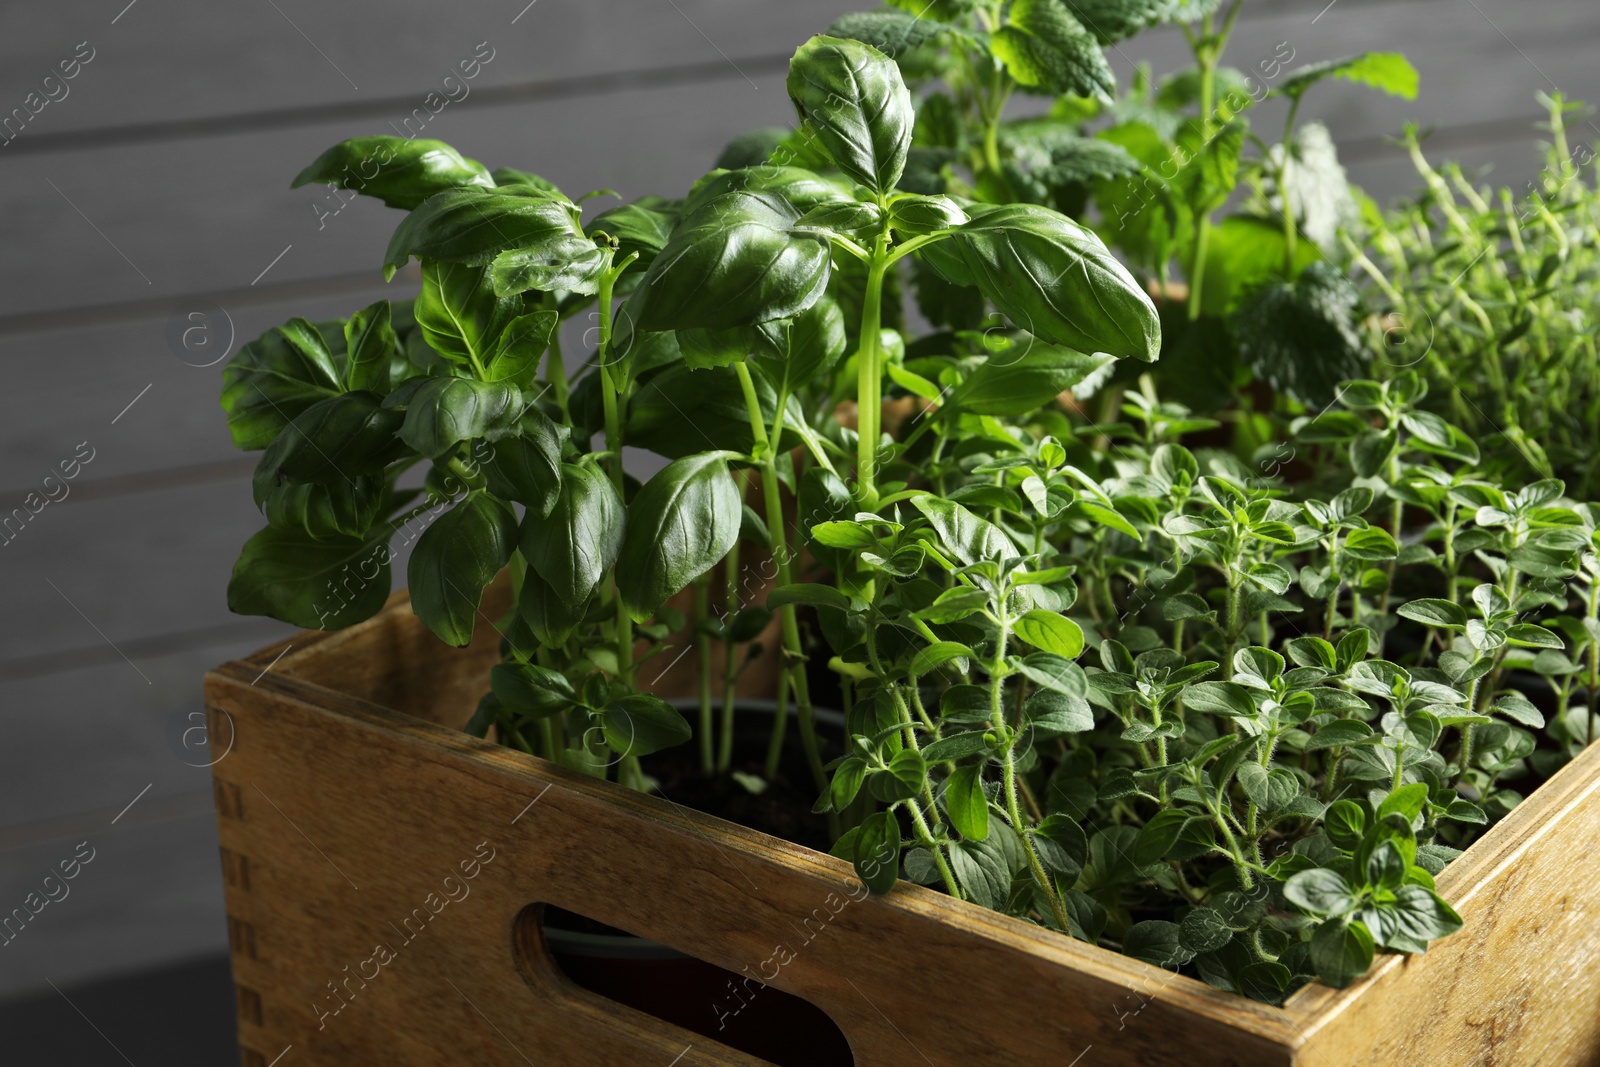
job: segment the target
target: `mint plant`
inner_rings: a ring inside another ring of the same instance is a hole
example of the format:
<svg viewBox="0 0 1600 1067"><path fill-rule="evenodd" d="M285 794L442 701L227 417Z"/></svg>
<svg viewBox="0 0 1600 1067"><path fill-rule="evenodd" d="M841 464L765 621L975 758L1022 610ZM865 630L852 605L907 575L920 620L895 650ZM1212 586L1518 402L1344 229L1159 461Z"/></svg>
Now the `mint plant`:
<svg viewBox="0 0 1600 1067"><path fill-rule="evenodd" d="M1271 1003L1311 978L1347 985L1383 951L1418 952L1461 926L1432 877L1516 802L1530 774L1549 774L1595 737L1600 685L1600 514L1555 479L1515 482L1433 403L1423 375L1351 378L1359 303L1326 252L1343 221L1303 194L1338 167L1308 127L1244 160L1247 133L1220 55L1239 5L1159 4L1116 14L1061 0L999 5L943 0L933 10L852 15L796 51L787 83L799 123L781 138L743 137L681 198L647 196L601 210L525 170L489 169L438 141L362 137L335 145L296 178L373 197L403 212L382 262L387 278L418 261L416 299L378 302L339 322L292 320L245 346L224 371L222 403L237 447L263 452L252 487L267 526L245 544L227 592L232 609L332 630L381 609L402 550L415 615L454 647L492 623L501 649L468 730L583 772L653 791L678 755L704 778L759 792L783 777L792 724L828 836L873 892L892 892L900 877ZM1120 371L1118 361L1193 360L1217 337L1284 392L1269 411L1197 409L1182 373ZM1151 23L1191 24L1196 70L1115 101L1100 47ZM1322 77L1344 76L1405 94L1415 73L1397 57L1372 55L1269 77L1292 101ZM698 659L692 720L652 689L647 663L687 644ZM742 668L772 639L780 645L775 714L757 719L740 706ZM1049 120L1004 120L1005 98L1022 88L1059 95ZM569 378L560 325L592 315L594 348ZM1136 206L1125 181L1182 148L1179 169ZM821 726L812 688L837 682L844 729ZM641 485L623 465L625 447L654 452L666 465ZM1208 222L1243 180L1257 193L1246 215ZM489 620L483 592L504 573L511 607ZM735 741L756 729L766 758L736 766ZM1194 280L1185 306L1165 287L1172 263ZM909 337L906 294L937 329ZM1129 256L1163 303L1110 250L1095 226ZM1230 424L1232 450L1200 447Z"/></svg>

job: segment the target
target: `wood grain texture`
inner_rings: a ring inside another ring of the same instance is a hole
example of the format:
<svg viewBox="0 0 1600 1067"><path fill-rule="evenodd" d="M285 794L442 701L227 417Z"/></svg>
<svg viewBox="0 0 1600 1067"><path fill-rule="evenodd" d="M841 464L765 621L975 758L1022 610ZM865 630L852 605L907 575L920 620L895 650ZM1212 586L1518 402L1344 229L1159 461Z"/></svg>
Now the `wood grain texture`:
<svg viewBox="0 0 1600 1067"><path fill-rule="evenodd" d="M238 928L235 978L261 998L260 1026L242 1016L243 1042L269 1058L291 1043L305 1064L428 1063L466 1045L487 1063L540 1062L599 1064L745 1064L755 1062L567 984L541 954L523 960L513 938L516 915L529 903L550 902L639 933L734 971L759 967L782 944L795 953L771 984L813 1001L842 1028L860 1065L1067 1063L1092 1049L1091 1064L1258 1066L1290 1064L1294 1034L1282 1012L1220 993L1192 981L913 886L863 901L848 863L523 756L437 725L465 718L467 701L450 693L436 651L414 643L417 625L399 601L376 619L330 638L304 638L264 679L250 684L278 648L208 676L207 704L232 720L237 748L213 773L243 796L242 817L218 817L222 846L248 864L248 885L228 884L229 914ZM411 941L334 1016L336 1001L312 999L399 935L395 929L484 840L497 852L462 899ZM421 718L317 685L340 663ZM465 677L494 657L487 641L460 659L477 661Z"/></svg>
<svg viewBox="0 0 1600 1067"><path fill-rule="evenodd" d="M313 1063L383 1063L371 1050L391 1031L416 1062L471 1041L495 1064L526 1056L572 1065L671 1062L738 1065L751 1061L571 986L535 945L519 949L514 919L527 904L554 903L665 943L736 972L770 959L779 945L795 953L771 984L817 1003L843 1029L859 1065L1067 1063L1149 1067L1338 1067L1406 1062L1556 1067L1593 1063L1600 1054L1600 904L1585 866L1600 835L1600 748L1574 762L1474 845L1439 881L1468 926L1421 958L1386 957L1366 981L1340 992L1313 985L1276 1010L902 882L890 896L860 901L847 863L455 733L469 713L495 650L487 632L465 653L449 653L430 640L398 595L379 617L336 635L303 636L265 679L249 685L281 645L209 675L208 704L234 721L237 752L214 771L244 802L219 817L224 849L248 863L248 884L229 878L229 913L249 934L234 954L238 980L260 998L260 1025L241 1012L246 1043L268 1055L292 1042ZM333 1016L316 991L390 938L383 921L406 916L480 840L497 850L466 898Z"/></svg>
<svg viewBox="0 0 1600 1067"><path fill-rule="evenodd" d="M1596 888L1592 859L1600 842L1600 747L1592 747L1535 792L1448 868L1438 880L1439 890L1461 913L1466 927L1420 957L1384 957L1364 981L1341 992L1310 986L1288 1003L1289 1012L1304 1021L1305 1042L1295 1062L1306 1067L1354 1067L1381 1063L1424 1062L1476 1067L1589 1065L1600 1062L1600 892Z"/></svg>

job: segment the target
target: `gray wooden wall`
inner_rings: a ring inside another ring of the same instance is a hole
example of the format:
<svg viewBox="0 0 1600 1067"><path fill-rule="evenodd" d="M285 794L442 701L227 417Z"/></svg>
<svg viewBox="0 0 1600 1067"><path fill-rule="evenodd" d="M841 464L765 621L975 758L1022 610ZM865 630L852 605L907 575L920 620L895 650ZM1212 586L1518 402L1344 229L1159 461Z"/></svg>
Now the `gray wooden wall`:
<svg viewBox="0 0 1600 1067"><path fill-rule="evenodd" d="M96 851L63 900L49 905L0 952L0 996L224 948L225 932L205 753L181 745L206 667L280 637L284 626L229 615L222 591L240 543L260 525L247 489L251 459L232 452L216 397L221 366L195 366L295 314L327 318L408 290L405 278L386 288L377 269L395 213L365 200L318 221L318 191L288 189L289 178L326 146L348 136L388 132L485 41L493 59L425 129L484 162L539 171L573 193L607 186L628 195L682 192L734 134L789 118L782 73L795 44L859 4L844 0L480 0L470 3L283 0L32 0L0 8L0 116L9 113L75 52L93 57L0 151L0 516L61 483L44 481L62 462L93 455L47 506L0 545L0 915L9 914L84 840ZM1245 68L1289 42L1299 64L1372 48L1407 51L1422 71L1422 98L1412 105L1341 84L1314 96L1306 112L1333 125L1355 178L1383 198L1410 188L1409 168L1383 140L1409 118L1436 126L1435 151L1498 167L1503 181L1534 174L1538 90L1600 98L1592 51L1600 9L1585 0L1250 0L1229 58ZM1140 59L1167 70L1182 56L1182 38L1164 32L1122 46L1112 56L1123 78ZM211 356L172 345L169 326L192 313L209 314ZM279 799L289 810L318 803L306 796Z"/></svg>

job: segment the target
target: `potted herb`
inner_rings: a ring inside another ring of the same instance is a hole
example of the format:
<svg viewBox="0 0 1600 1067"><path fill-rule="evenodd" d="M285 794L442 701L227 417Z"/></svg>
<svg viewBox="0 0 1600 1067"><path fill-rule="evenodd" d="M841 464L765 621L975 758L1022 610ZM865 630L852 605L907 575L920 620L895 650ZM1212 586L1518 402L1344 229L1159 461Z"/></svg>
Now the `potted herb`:
<svg viewBox="0 0 1600 1067"><path fill-rule="evenodd" d="M570 1062L617 1062L674 1048L708 1063L747 1063L707 1025L705 1051L650 1016L598 1004L559 975L540 918L549 904L743 972L744 994L772 985L808 999L836 1022L862 1063L904 1058L906 1040L931 1062L1035 1062L1111 1039L1135 1012L1245 1042L1255 1063L1354 1053L1343 1019L1375 1018L1395 1003L1393 966L1344 994L1382 951L1419 955L1411 986L1434 991L1449 979L1420 953L1484 916L1455 910L1446 878L1459 869L1473 893L1504 882L1491 863L1597 778L1586 756L1525 807L1520 790L1579 754L1592 735L1600 515L1554 480L1519 484L1484 466L1471 436L1427 409L1423 378L1339 381L1335 405L1284 423L1279 469L1183 442L1217 423L1161 396L1150 375L1122 394L1119 421L1075 422L1056 398L1119 358L1150 362L1163 348L1158 307L1094 231L1050 206L1012 199L995 104L1073 15L1066 4L1014 4L988 41L1000 62L979 112L989 121L971 170L982 198L905 188L918 119L899 66L869 43L817 36L796 52L788 83L801 128L769 158L711 172L677 201L650 197L594 214L535 174L486 168L440 143L373 137L335 145L296 179L337 183L405 210L384 259L388 275L419 259L422 291L412 304L379 302L338 324L292 320L244 348L225 370L223 401L237 445L264 450L252 488L268 525L245 546L228 591L231 607L337 633L303 639L259 685L237 664L211 676L210 703L242 737L237 757L216 769L247 1049L285 1040L323 1057L371 1058L379 1030L425 1059L457 1037L400 1007L444 979L481 1017ZM342 1015L378 977L328 980L339 1007L299 1005L310 978L368 935L360 916L317 919L317 944L286 928L285 908L328 917L348 888L410 913L406 884L418 862L442 862L464 835L509 855L479 886L485 899L412 982L378 985L386 1012ZM735 775L741 791L797 791L836 860L678 808L662 782ZM903 274L930 296L1000 314L1001 328L960 327L909 341L896 326ZM770 713L740 706L741 644L764 637L779 646ZM320 798L292 841L254 802L263 782ZM568 381L558 324L593 308L600 328L584 372ZM657 692L644 665L678 643L696 650L693 691ZM1152 1024L1114 1055L1171 1061L1192 1051ZM1558 893L1575 868L1547 850L1523 867ZM390 846L382 819L424 805L417 842ZM743 601L739 559L769 557L771 590ZM623 468L624 447L648 447L669 462L641 485ZM306 839L340 878L296 887ZM396 548L408 548L409 607L388 597ZM1550 746L1534 759L1547 716L1519 685L1547 678ZM904 394L913 414L886 433L886 394ZM926 960L975 982L927 989ZM1054 1021L1071 998L1091 995L1112 1007ZM843 715L819 716L812 690L832 683Z"/></svg>

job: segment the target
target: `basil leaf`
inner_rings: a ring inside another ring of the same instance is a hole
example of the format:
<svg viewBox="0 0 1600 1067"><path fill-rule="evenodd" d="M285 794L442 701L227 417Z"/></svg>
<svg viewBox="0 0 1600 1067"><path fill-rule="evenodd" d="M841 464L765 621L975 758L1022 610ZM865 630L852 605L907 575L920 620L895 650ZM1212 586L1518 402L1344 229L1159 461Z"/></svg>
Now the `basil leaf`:
<svg viewBox="0 0 1600 1067"><path fill-rule="evenodd" d="M486 366L486 379L492 381L510 381L521 386L533 386L540 359L547 347L552 333L558 326L558 312L551 310L545 310L519 316L511 321L500 335Z"/></svg>
<svg viewBox="0 0 1600 1067"><path fill-rule="evenodd" d="M514 433L523 407L520 389L508 382L485 382L459 377L428 378L411 394L399 434L400 438L419 453L430 458L440 457L461 441L483 438L493 441Z"/></svg>
<svg viewBox="0 0 1600 1067"><path fill-rule="evenodd" d="M497 296L490 284L487 267L430 261L423 264L422 285L414 310L418 326L429 347L440 355L459 364L485 368L500 348L501 339L521 311L521 298Z"/></svg>
<svg viewBox="0 0 1600 1067"><path fill-rule="evenodd" d="M717 196L687 215L649 268L625 311L640 331L734 328L796 315L814 304L826 288L830 272L831 251L818 234L791 230L803 212L780 191L756 187L735 189Z"/></svg>
<svg viewBox="0 0 1600 1067"><path fill-rule="evenodd" d="M418 540L407 567L413 612L446 643L462 648L471 642L482 592L508 561L516 543L516 521L508 506L482 493L474 493L432 523Z"/></svg>
<svg viewBox="0 0 1600 1067"><path fill-rule="evenodd" d="M257 507L263 506L267 495L284 482L339 484L349 487L356 475L377 473L404 453L404 444L395 437L403 422L401 413L383 408L377 395L369 392L351 392L316 402L303 410L277 437L263 453L252 482Z"/></svg>
<svg viewBox="0 0 1600 1067"><path fill-rule="evenodd" d="M685 743L691 739L692 729L682 714L659 697L647 694L636 693L612 701L601 710L599 718L607 745L614 752L622 756L642 756Z"/></svg>
<svg viewBox="0 0 1600 1067"><path fill-rule="evenodd" d="M519 662L504 662L494 666L490 673L491 691L504 708L519 714L540 717L558 714L580 701L569 680L559 672L547 667Z"/></svg>
<svg viewBox="0 0 1600 1067"><path fill-rule="evenodd" d="M259 495L258 503L269 524L274 527L301 531L316 539L347 537L364 538L382 513L388 489L382 478L359 474L349 481L324 483L292 482L272 485Z"/></svg>
<svg viewBox="0 0 1600 1067"><path fill-rule="evenodd" d="M818 35L799 47L791 61L786 87L798 113L842 172L881 196L893 190L901 178L911 141L914 114L909 93L895 62L876 49L859 41Z"/></svg>
<svg viewBox="0 0 1600 1067"><path fill-rule="evenodd" d="M291 189L311 183L327 183L381 199L387 206L411 210L435 193L460 187L492 188L495 183L481 163L461 156L456 149L441 141L384 135L344 140L324 152L293 179Z"/></svg>
<svg viewBox="0 0 1600 1067"><path fill-rule="evenodd" d="M385 278L389 278L412 257L484 267L509 252L508 258L493 269L492 278L497 292L504 296L530 286L510 283L549 283L547 287L592 293L608 255L583 234L576 220L576 206L564 198L460 188L434 195L417 207L395 228L384 259Z"/></svg>
<svg viewBox="0 0 1600 1067"><path fill-rule="evenodd" d="M672 462L649 480L630 504L626 535L616 569L617 587L628 610L638 621L650 617L666 600L720 561L737 542L741 521L741 499L727 467L725 452L691 455Z"/></svg>
<svg viewBox="0 0 1600 1067"><path fill-rule="evenodd" d="M389 386L391 361L400 353L399 340L392 326L390 301L383 300L368 306L347 321L344 328L347 360L345 370L347 387L351 390L386 391Z"/></svg>
<svg viewBox="0 0 1600 1067"><path fill-rule="evenodd" d="M285 325L268 330L256 340L245 345L228 363L222 374L221 404L228 417L228 424L235 448L246 450L266 449L293 419L316 402L343 393L342 380L326 344L315 326L297 317Z"/></svg>
<svg viewBox="0 0 1600 1067"><path fill-rule="evenodd" d="M1032 413L1104 366L1109 360L1104 356L1087 355L1070 349L1034 341L1021 357L1002 362L994 357L980 366L949 394L942 411L948 414L1019 416Z"/></svg>
<svg viewBox="0 0 1600 1067"><path fill-rule="evenodd" d="M244 546L232 572L226 593L229 609L238 614L268 616L307 629L335 630L352 625L377 613L387 600L391 587L389 547L381 541L346 536L314 539L303 531L268 527L254 534Z"/></svg>
<svg viewBox="0 0 1600 1067"><path fill-rule="evenodd" d="M541 517L549 515L561 492L561 457L563 445L570 431L554 422L535 407L529 407L518 421L515 434L504 437L494 443L492 455L482 463L488 489L502 498L523 504L533 513Z"/></svg>
<svg viewBox="0 0 1600 1067"><path fill-rule="evenodd" d="M561 464L559 494L547 515L531 508L524 514L519 533L519 547L530 568L539 575L570 610L582 606L593 594L622 553L626 531L631 524L611 479L592 465Z"/></svg>
<svg viewBox="0 0 1600 1067"><path fill-rule="evenodd" d="M1080 351L1153 361L1160 355L1161 326L1153 303L1142 287L1093 232L1055 211L1027 203L998 206L972 206L970 221L950 231L950 236L923 249L920 254L951 282L974 285L1020 328L1046 341Z"/></svg>
<svg viewBox="0 0 1600 1067"><path fill-rule="evenodd" d="M516 605L517 620L543 647L559 649L569 641L583 622L598 597L592 596L578 605L568 605L538 573L530 567L524 577L524 583Z"/></svg>
<svg viewBox="0 0 1600 1067"><path fill-rule="evenodd" d="M597 235L603 233L619 242L614 258L619 260L634 252L640 256L631 269L644 270L668 243L679 218L681 203L654 196L647 196L596 215L587 226L588 231Z"/></svg>

